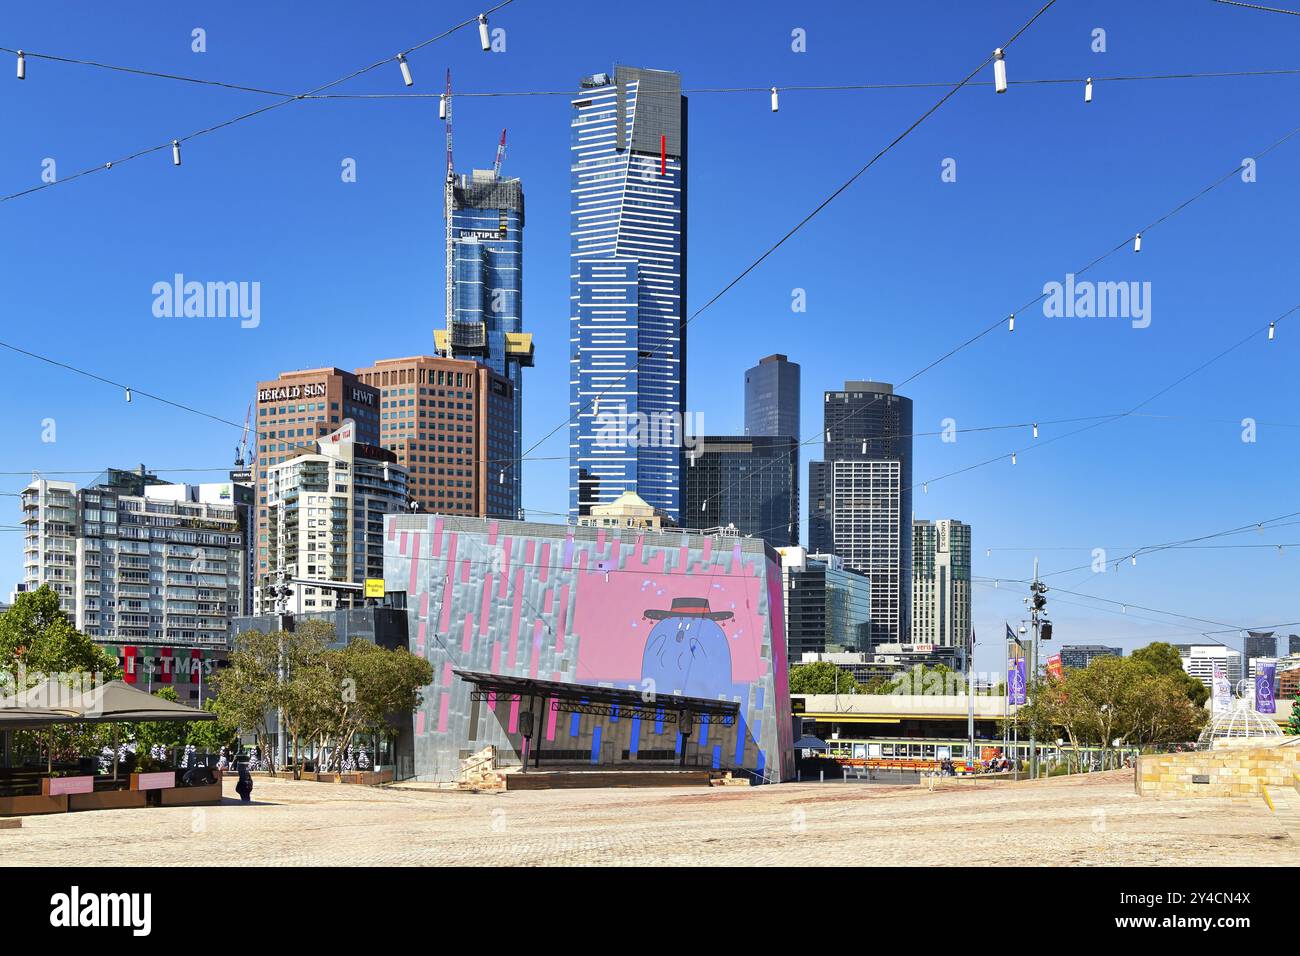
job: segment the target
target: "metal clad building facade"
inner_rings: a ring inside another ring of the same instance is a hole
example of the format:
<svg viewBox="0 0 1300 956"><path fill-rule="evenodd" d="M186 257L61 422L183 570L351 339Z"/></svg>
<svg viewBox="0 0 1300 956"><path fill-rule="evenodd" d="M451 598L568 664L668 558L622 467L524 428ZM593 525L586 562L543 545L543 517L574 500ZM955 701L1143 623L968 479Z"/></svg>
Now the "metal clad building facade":
<svg viewBox="0 0 1300 956"><path fill-rule="evenodd" d="M652 692L670 709L672 693L739 702L739 715L733 726L700 725L685 743L688 766L748 769L773 780L791 777L793 759L780 572L775 554L760 539L720 539L677 531L619 530L432 515L402 515L386 519L385 574L388 590L406 590L411 650L433 663L434 677L413 720L414 773L422 780L455 780L462 758L491 744L516 760L522 745L519 698L473 701L470 685L452 673L461 670ZM552 709L549 701L539 709L536 747L544 753L604 766L640 760L674 760L684 746L671 721L574 714Z"/></svg>

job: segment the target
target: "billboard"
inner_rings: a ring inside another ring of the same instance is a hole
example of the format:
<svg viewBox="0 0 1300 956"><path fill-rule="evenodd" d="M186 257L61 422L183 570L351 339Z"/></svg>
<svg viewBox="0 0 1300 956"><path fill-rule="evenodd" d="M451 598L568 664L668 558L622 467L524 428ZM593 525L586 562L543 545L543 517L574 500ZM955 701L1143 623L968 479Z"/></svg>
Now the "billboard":
<svg viewBox="0 0 1300 956"><path fill-rule="evenodd" d="M705 725L683 742L670 721L570 713L544 705L535 747L600 764L680 757L685 747L688 765L748 769L778 780L792 775L792 734L785 652L781 576L776 554L759 539L712 537L673 530L611 529L432 515L390 515L385 518L385 579L388 592L406 591L412 651L433 662L435 676L413 721L414 774L423 779L455 779L462 753L489 745L520 752L519 716L530 704L517 698L474 701L469 684L454 676L455 669L639 691L643 700L667 701L674 694L737 702L740 710L734 726Z"/></svg>

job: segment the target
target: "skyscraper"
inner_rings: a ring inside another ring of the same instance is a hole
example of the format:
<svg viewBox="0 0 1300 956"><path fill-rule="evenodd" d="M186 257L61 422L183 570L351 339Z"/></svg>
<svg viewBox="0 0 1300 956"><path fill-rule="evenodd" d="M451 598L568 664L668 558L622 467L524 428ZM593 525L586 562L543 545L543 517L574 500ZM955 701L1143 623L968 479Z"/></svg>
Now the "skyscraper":
<svg viewBox="0 0 1300 956"><path fill-rule="evenodd" d="M511 382L513 434L505 460L493 462L504 492L510 497L509 517L517 517L521 505L523 368L532 367L534 360L533 336L522 329L524 194L519 178L501 179L496 168L457 175L452 186L452 224L453 293L452 357L479 361ZM435 330L435 344L440 354L446 356L446 329Z"/></svg>
<svg viewBox="0 0 1300 956"><path fill-rule="evenodd" d="M773 354L762 359L745 373L745 435L756 436L800 437L800 365L788 361L785 354Z"/></svg>
<svg viewBox="0 0 1300 956"><path fill-rule="evenodd" d="M809 550L840 556L848 566L866 573L872 582L872 643L908 643L911 629L910 612L912 593L912 401L893 392L893 385L867 381L847 381L843 389L823 393L824 459L809 462Z"/></svg>
<svg viewBox="0 0 1300 956"><path fill-rule="evenodd" d="M574 517L588 512L592 504L613 501L628 489L678 522L681 516L681 444L686 383L685 305L686 301L687 105L677 73L617 66L612 77L603 73L584 78L571 104L570 431L569 513Z"/></svg>
<svg viewBox="0 0 1300 956"><path fill-rule="evenodd" d="M356 370L357 379L380 392L380 446L396 453L396 461L409 472L408 492L422 510L448 514L515 518L518 511L518 482L511 480L513 460L518 457L517 408L510 380L479 362L431 356L414 356L377 361L373 366Z"/></svg>
<svg viewBox="0 0 1300 956"><path fill-rule="evenodd" d="M775 548L798 544L797 438L764 436L705 436L698 445L687 450L685 508L681 523L691 527L703 529L733 525L742 534L762 537Z"/></svg>
<svg viewBox="0 0 1300 956"><path fill-rule="evenodd" d="M912 643L965 648L971 628L971 526L953 519L928 520L918 519L913 521Z"/></svg>

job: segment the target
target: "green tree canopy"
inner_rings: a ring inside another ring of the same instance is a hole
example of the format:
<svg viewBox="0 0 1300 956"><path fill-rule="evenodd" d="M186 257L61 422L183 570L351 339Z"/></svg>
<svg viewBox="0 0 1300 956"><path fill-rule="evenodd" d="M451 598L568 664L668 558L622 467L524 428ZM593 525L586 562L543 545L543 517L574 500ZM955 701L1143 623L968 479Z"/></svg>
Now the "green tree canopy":
<svg viewBox="0 0 1300 956"><path fill-rule="evenodd" d="M794 666L790 671L790 693L795 694L851 694L860 693L862 689L848 672L827 660Z"/></svg>
<svg viewBox="0 0 1300 956"><path fill-rule="evenodd" d="M22 667L30 674L82 672L99 674L105 681L119 676L119 668L115 657L76 629L60 607L57 593L46 584L35 590L19 594L11 608L0 615L0 671L11 673Z"/></svg>
<svg viewBox="0 0 1300 956"><path fill-rule="evenodd" d="M1155 642L1131 652L1130 659L1149 668L1155 674L1171 677L1182 689L1190 701L1197 707L1202 707L1209 698L1209 688L1200 680L1188 674L1183 667L1181 657L1177 649L1173 645L1163 642Z"/></svg>

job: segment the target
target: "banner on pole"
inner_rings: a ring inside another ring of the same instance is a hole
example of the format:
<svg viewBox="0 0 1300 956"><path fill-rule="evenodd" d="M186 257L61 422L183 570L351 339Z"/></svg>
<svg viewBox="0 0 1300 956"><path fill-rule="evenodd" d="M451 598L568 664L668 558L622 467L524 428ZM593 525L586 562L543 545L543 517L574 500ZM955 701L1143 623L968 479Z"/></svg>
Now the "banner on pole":
<svg viewBox="0 0 1300 956"><path fill-rule="evenodd" d="M1046 672L1049 677L1055 679L1063 679L1063 668L1061 656L1059 653L1049 656L1046 663Z"/></svg>
<svg viewBox="0 0 1300 956"><path fill-rule="evenodd" d="M1276 671L1276 663L1259 661L1257 665L1257 669L1255 681L1255 708L1258 712L1270 714L1276 713L1276 705L1273 690Z"/></svg>
<svg viewBox="0 0 1300 956"><path fill-rule="evenodd" d="M1232 705L1232 687L1221 664L1216 663L1214 667L1212 693L1212 710L1217 712L1230 710Z"/></svg>
<svg viewBox="0 0 1300 956"><path fill-rule="evenodd" d="M1008 703L1015 706L1022 705L1027 702L1026 685L1026 660L1022 657L1008 662L1008 672L1007 697Z"/></svg>

